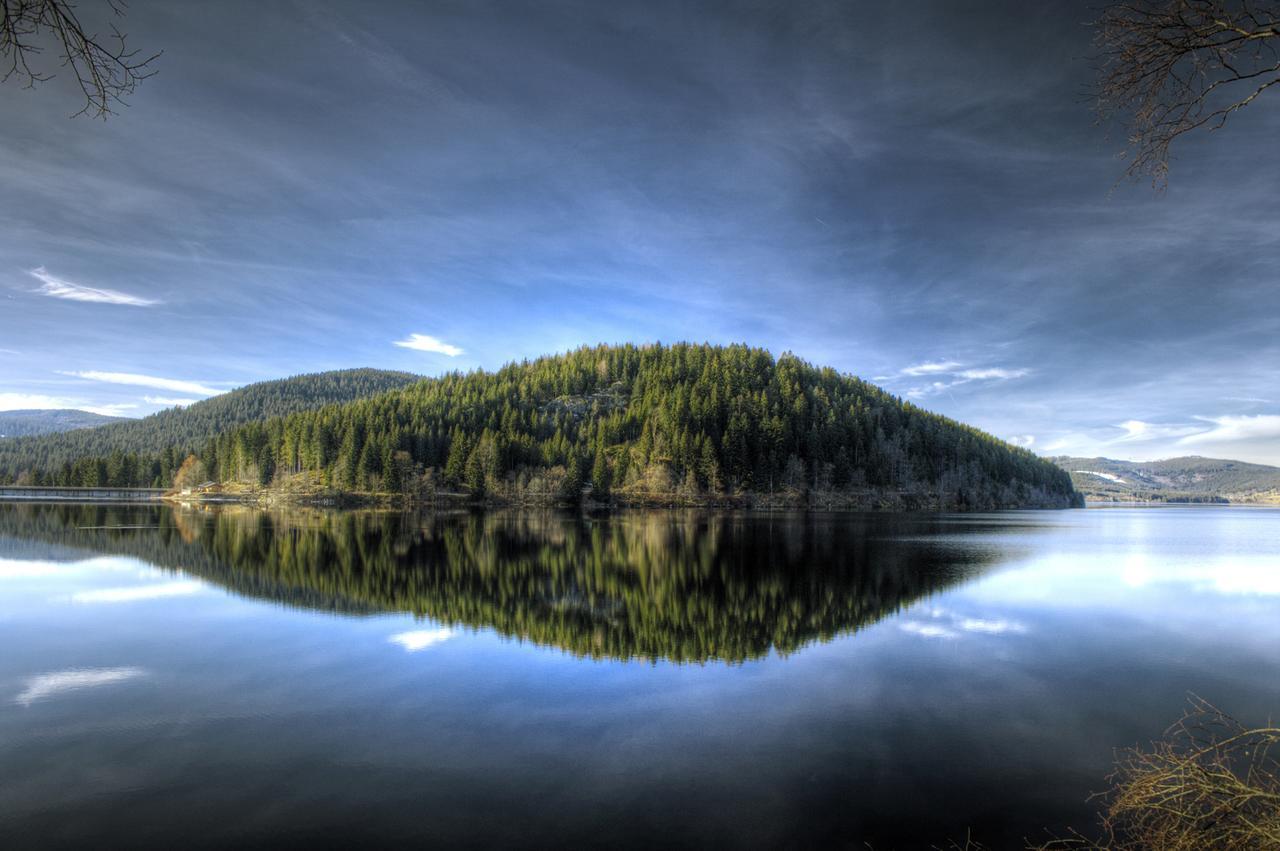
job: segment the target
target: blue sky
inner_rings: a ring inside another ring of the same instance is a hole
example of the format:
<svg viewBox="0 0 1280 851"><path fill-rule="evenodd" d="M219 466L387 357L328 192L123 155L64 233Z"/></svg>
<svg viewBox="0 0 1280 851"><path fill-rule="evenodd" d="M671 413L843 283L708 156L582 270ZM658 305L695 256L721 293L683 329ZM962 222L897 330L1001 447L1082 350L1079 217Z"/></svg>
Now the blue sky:
<svg viewBox="0 0 1280 851"><path fill-rule="evenodd" d="M166 51L127 109L107 122L68 118L79 105L64 75L36 89L0 89L0 408L71 406L135 416L254 381L331 368L372 366L428 373L483 367L602 341L744 341L866 377L915 402L1041 451L1141 459L1196 454L1280 463L1280 204L1273 173L1280 95L1243 111L1223 131L1180 144L1167 193L1117 181L1122 137L1095 125L1084 90L1091 78L1087 4L972 4L505 2L240 4L133 0L126 27L136 45Z"/></svg>

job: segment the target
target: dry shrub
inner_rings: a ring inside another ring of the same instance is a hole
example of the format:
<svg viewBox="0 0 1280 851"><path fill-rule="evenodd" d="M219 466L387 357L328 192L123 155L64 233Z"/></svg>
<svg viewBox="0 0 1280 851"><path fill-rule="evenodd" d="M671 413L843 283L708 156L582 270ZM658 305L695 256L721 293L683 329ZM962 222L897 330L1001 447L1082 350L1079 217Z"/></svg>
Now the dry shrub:
<svg viewBox="0 0 1280 851"><path fill-rule="evenodd" d="M1120 849L1124 851L1179 851L1280 849L1280 763L1274 750L1280 742L1280 726L1249 728L1202 699L1193 696L1187 713L1147 750L1136 748L1120 751L1110 790L1103 795L1107 806L1102 821L1102 839L1095 841L1078 836L1037 847L1044 849Z"/></svg>

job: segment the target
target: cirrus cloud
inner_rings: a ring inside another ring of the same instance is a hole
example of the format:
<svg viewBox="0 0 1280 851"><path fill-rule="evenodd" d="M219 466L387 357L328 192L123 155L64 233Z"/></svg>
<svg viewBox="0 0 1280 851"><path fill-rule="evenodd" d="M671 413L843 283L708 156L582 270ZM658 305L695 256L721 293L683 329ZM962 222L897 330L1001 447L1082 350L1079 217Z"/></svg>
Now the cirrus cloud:
<svg viewBox="0 0 1280 851"><path fill-rule="evenodd" d="M1180 443L1186 445L1203 443L1232 442L1256 440L1280 440L1280 415L1262 414L1260 415L1232 415L1216 417L1202 417L1201 420L1211 424L1210 428L1182 437Z"/></svg>
<svg viewBox="0 0 1280 851"><path fill-rule="evenodd" d="M935 362L926 362L906 367L899 374L903 376L910 376L914 377L918 376L952 372L963 364L955 361L937 361Z"/></svg>
<svg viewBox="0 0 1280 851"><path fill-rule="evenodd" d="M33 292L50 297L76 301L143 307L149 307L162 303L157 300L145 298L114 290L81 285L53 275L42 266L29 270L28 274L40 281L42 285Z"/></svg>
<svg viewBox="0 0 1280 851"><path fill-rule="evenodd" d="M168 407L178 406L183 407L191 405L201 401L200 399L190 398L178 398L154 396L146 395L143 400L152 405L160 405Z"/></svg>
<svg viewBox="0 0 1280 851"><path fill-rule="evenodd" d="M907 378L936 378L927 384L911 386L904 392L908 398L921 398L975 382L993 382L1019 378L1030 374L1030 370L1023 368L991 367L970 367L954 359L922 362L905 367L893 375L878 376L873 380L890 383Z"/></svg>
<svg viewBox="0 0 1280 851"><path fill-rule="evenodd" d="M60 374L95 381L116 384L147 387L155 389L205 396L217 395L227 391L215 388L197 382L138 374L90 370L88 371L61 371Z"/></svg>

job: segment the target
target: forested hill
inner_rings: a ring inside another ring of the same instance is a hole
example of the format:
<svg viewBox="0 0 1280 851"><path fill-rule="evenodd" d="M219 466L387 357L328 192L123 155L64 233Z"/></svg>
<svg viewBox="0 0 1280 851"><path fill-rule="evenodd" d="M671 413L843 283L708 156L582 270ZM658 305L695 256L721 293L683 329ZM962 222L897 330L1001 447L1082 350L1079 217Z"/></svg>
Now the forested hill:
<svg viewBox="0 0 1280 851"><path fill-rule="evenodd" d="M922 410L856 378L748 346L672 345L597 347L507 366L496 372L455 373L342 404L332 404L265 420L248 416L199 448L201 475L223 482L303 491L330 488L351 492L422 494L439 488L511 500L577 501L586 489L594 500L628 502L694 502L765 495L846 504L906 508L1064 507L1079 502L1068 474L1047 461L968 426ZM110 484L147 483L172 471L182 458L167 447L182 443L159 431L155 443L103 444L144 454L107 467L108 475L138 471L132 481L110 480ZM100 460L59 467L66 459L33 459L14 451L4 465L10 475L38 460L34 478L52 484L105 472Z"/></svg>
<svg viewBox="0 0 1280 851"><path fill-rule="evenodd" d="M112 423L121 421L125 418L104 415L76 409L60 409L42 410L18 410L0 411L0 438L6 438L62 432L84 428L93 428Z"/></svg>
<svg viewBox="0 0 1280 851"><path fill-rule="evenodd" d="M421 379L413 374L371 369L352 369L311 374L252 384L183 408L169 409L141 419L117 421L95 428L0 441L0 481L28 480L44 484L143 486L169 486L175 470L187 453L201 451L213 436L243 423L282 416L329 404L347 402L405 386Z"/></svg>
<svg viewBox="0 0 1280 851"><path fill-rule="evenodd" d="M1137 462L1103 458L1084 458L1063 456L1051 459L1071 474L1077 489L1091 499L1103 501L1219 502L1262 503L1280 503L1280 468L1238 461L1190 456L1147 462Z"/></svg>
<svg viewBox="0 0 1280 851"><path fill-rule="evenodd" d="M451 374L379 396L242 426L221 434L201 453L205 469L220 481L367 491L417 493L439 487L502 499L575 500L589 486L593 500L697 502L720 495L856 495L850 502L897 507L1067 506L1079 501L1067 474L1050 463L970 427L914 407L861 380L760 349L681 344L672 346L602 346L510 365L494 373Z"/></svg>

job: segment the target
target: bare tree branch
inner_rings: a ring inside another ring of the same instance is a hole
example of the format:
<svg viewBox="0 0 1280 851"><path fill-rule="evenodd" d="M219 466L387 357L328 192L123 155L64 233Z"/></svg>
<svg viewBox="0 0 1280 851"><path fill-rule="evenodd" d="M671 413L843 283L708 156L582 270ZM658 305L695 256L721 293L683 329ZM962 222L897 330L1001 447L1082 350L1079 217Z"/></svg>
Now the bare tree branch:
<svg viewBox="0 0 1280 851"><path fill-rule="evenodd" d="M38 69L33 63L50 44L57 49L61 66L71 70L85 98L85 105L75 114L106 118L133 93L138 83L155 72L150 65L160 54L143 55L126 45L126 35L111 22L106 36L85 29L77 15L76 5L68 0L0 0L0 83L16 77L29 88L52 78L54 74ZM114 17L122 17L125 9L124 0L105 0Z"/></svg>
<svg viewBox="0 0 1280 851"><path fill-rule="evenodd" d="M1095 23L1098 64L1097 111L1101 120L1120 119L1127 127L1129 163L1125 173L1130 177L1149 176L1158 189L1166 186L1172 142L1184 134L1200 128L1221 129L1231 116L1280 82L1280 0L1130 0L1109 5Z"/></svg>

